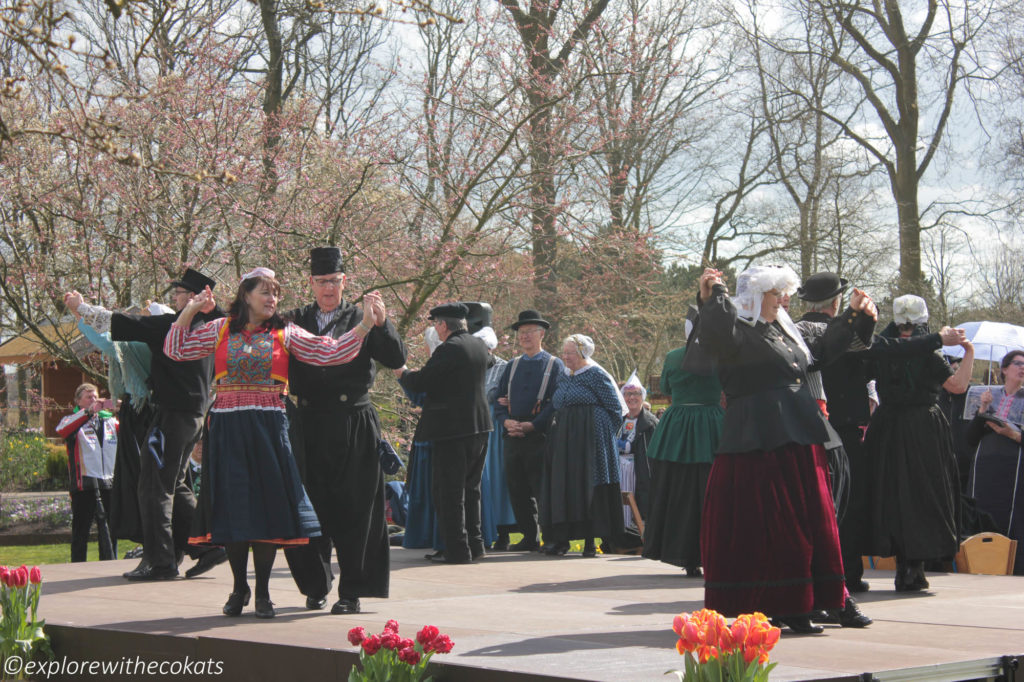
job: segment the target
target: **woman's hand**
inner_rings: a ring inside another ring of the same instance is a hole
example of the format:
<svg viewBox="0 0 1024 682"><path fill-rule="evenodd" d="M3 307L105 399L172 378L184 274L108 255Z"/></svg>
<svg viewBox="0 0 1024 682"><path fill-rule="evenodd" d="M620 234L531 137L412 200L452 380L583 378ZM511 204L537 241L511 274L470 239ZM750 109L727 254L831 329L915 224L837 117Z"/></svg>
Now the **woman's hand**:
<svg viewBox="0 0 1024 682"><path fill-rule="evenodd" d="M979 411L982 412L986 411L993 402L993 396L991 390L987 389L980 397L980 406Z"/></svg>
<svg viewBox="0 0 1024 682"><path fill-rule="evenodd" d="M66 293L63 298L65 306L69 309L76 319L82 318L78 311L79 306L84 303L84 297L76 290Z"/></svg>
<svg viewBox="0 0 1024 682"><path fill-rule="evenodd" d="M1021 443L1021 431L1012 425L1008 424L999 424L988 420L986 423L990 429L996 433L1009 439L1017 443Z"/></svg>
<svg viewBox="0 0 1024 682"><path fill-rule="evenodd" d="M202 292L192 296L182 311L182 314L188 313L190 317L201 311L208 312L216 305L211 289L207 285Z"/></svg>

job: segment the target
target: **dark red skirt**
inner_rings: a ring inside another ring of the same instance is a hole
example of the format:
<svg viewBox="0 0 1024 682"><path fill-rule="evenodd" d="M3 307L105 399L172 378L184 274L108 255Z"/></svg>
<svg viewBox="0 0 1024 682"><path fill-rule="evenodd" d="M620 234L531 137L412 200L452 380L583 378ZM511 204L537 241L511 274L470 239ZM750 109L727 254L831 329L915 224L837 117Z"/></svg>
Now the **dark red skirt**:
<svg viewBox="0 0 1024 682"><path fill-rule="evenodd" d="M712 466L703 510L701 545L705 575L705 606L728 616L758 611L771 616L803 615L815 609L839 609L844 603L844 575L837 527L829 480L827 458L823 447L788 444L772 451L716 455Z"/></svg>

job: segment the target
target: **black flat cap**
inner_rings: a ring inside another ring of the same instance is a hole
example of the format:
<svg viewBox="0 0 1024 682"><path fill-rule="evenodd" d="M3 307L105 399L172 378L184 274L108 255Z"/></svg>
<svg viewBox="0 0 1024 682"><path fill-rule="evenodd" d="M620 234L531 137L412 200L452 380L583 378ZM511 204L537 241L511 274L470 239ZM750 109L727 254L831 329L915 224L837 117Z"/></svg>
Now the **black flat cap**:
<svg viewBox="0 0 1024 682"><path fill-rule="evenodd" d="M831 272L821 272L810 276L797 291L798 296L803 300L811 302L818 302L830 299L842 293L847 289L848 281Z"/></svg>
<svg viewBox="0 0 1024 682"><path fill-rule="evenodd" d="M535 310L525 310L519 313L517 321L510 326L511 329L518 330L520 326L528 324L534 324L542 327L545 329L550 329L550 323L542 318L539 312Z"/></svg>
<svg viewBox="0 0 1024 682"><path fill-rule="evenodd" d="M433 320L439 317L453 319L466 319L469 311L467 306L463 303L459 302L452 302L443 304L436 306L430 310L428 319Z"/></svg>
<svg viewBox="0 0 1024 682"><path fill-rule="evenodd" d="M310 272L312 276L317 276L338 273L345 273L342 253L339 247L329 246L331 247L321 247L315 248L310 251Z"/></svg>
<svg viewBox="0 0 1024 682"><path fill-rule="evenodd" d="M180 287L189 290L196 294L202 292L207 285L212 291L217 283L214 280L199 272L189 267L180 278L171 282L171 286Z"/></svg>

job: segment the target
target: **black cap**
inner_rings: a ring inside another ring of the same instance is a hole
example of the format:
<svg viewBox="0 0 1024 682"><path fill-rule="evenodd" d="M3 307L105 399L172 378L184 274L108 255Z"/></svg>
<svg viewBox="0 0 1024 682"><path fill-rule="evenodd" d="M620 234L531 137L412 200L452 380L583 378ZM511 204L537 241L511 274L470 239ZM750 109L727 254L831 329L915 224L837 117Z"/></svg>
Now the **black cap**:
<svg viewBox="0 0 1024 682"><path fill-rule="evenodd" d="M525 310L519 313L517 321L510 326L511 329L516 330L522 325L533 324L540 326L546 329L550 329L550 323L542 318L539 312L535 310Z"/></svg>
<svg viewBox="0 0 1024 682"><path fill-rule="evenodd" d="M433 320L439 317L453 319L466 319L468 314L468 308L464 303L457 302L443 304L436 306L430 310L428 319Z"/></svg>
<svg viewBox="0 0 1024 682"><path fill-rule="evenodd" d="M462 302L466 307L468 312L466 318L469 333L475 333L484 327L492 325L493 313L491 305L485 302Z"/></svg>
<svg viewBox="0 0 1024 682"><path fill-rule="evenodd" d="M831 272L821 272L810 276L796 292L801 299L811 302L819 302L828 300L844 292L848 285L848 281Z"/></svg>
<svg viewBox="0 0 1024 682"><path fill-rule="evenodd" d="M180 287L191 291L196 294L202 292L207 285L212 290L216 284L214 280L199 272L189 267L180 279L175 280L171 282L171 286Z"/></svg>
<svg viewBox="0 0 1024 682"><path fill-rule="evenodd" d="M341 250L336 246L314 248L310 252L310 272L312 276L326 275L336 273L344 273L344 264Z"/></svg>

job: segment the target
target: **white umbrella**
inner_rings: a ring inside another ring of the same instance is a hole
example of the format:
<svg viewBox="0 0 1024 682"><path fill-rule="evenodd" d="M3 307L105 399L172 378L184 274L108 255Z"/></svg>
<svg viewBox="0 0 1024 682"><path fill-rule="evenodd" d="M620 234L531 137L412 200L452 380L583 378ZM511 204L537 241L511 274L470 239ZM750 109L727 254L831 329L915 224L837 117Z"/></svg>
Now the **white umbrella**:
<svg viewBox="0 0 1024 682"><path fill-rule="evenodd" d="M956 326L964 329L967 337L974 346L976 359L992 362L998 362L1011 350L1024 350L1024 327L1001 322L981 321L979 322L966 322ZM942 352L947 355L957 357L963 357L963 348L959 346L946 346Z"/></svg>

